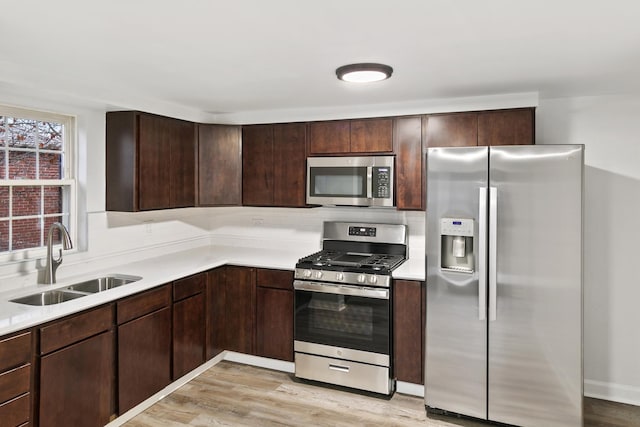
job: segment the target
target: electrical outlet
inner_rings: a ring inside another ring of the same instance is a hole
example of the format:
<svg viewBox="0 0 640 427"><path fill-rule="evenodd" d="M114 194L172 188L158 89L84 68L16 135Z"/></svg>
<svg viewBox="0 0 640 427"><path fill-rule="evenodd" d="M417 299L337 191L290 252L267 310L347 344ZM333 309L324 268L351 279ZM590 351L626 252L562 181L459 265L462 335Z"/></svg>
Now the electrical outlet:
<svg viewBox="0 0 640 427"><path fill-rule="evenodd" d="M152 222L148 221L150 222L145 222L145 232L148 234L152 234L153 231Z"/></svg>
<svg viewBox="0 0 640 427"><path fill-rule="evenodd" d="M252 218L252 222L253 226L262 226L264 223L264 219L262 218Z"/></svg>

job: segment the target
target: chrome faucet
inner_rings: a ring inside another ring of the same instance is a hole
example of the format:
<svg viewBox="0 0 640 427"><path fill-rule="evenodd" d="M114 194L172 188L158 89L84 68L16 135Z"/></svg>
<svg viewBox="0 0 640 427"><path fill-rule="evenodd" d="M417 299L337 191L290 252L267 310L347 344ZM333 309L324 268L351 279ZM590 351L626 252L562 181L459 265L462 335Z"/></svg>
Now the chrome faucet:
<svg viewBox="0 0 640 427"><path fill-rule="evenodd" d="M47 238L47 255L44 280L44 284L52 284L56 283L56 270L62 262L62 249L67 250L72 249L72 244L70 236L64 225L58 222L54 222L49 228ZM55 229L59 229L62 247L59 251L59 258L55 259L52 252L53 240L53 234Z"/></svg>

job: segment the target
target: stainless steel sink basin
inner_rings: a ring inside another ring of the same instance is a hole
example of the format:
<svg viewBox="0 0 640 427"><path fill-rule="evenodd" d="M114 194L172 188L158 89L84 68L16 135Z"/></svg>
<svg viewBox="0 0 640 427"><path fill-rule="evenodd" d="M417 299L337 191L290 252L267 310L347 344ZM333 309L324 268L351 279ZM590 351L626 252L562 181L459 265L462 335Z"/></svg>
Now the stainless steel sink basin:
<svg viewBox="0 0 640 427"><path fill-rule="evenodd" d="M29 305L38 306L43 306L57 304L79 298L86 295L79 293L66 292L61 290L51 290L49 291L42 292L11 300L13 302Z"/></svg>
<svg viewBox="0 0 640 427"><path fill-rule="evenodd" d="M61 303L79 298L88 295L112 289L120 286L140 280L143 277L137 276L114 274L93 279L73 284L61 289L50 290L10 300L12 302L29 305L38 306L43 306Z"/></svg>
<svg viewBox="0 0 640 427"><path fill-rule="evenodd" d="M71 285L65 288L65 290L87 293L97 293L140 280L143 278L139 276L117 275L111 275L94 279Z"/></svg>

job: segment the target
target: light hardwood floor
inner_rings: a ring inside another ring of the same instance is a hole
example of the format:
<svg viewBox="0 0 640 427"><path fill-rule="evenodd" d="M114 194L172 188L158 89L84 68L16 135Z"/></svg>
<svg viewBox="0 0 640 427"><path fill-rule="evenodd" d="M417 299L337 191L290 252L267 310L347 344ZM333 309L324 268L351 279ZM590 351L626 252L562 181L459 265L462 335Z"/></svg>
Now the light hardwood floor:
<svg viewBox="0 0 640 427"><path fill-rule="evenodd" d="M125 426L132 427L159 426L329 426L333 427L350 426L418 426L425 427L446 426L485 427L489 424L463 419L426 415L422 399L397 393L389 400L295 381L286 373L225 361L219 363L128 422ZM585 426L640 426L640 407L619 404L593 399L585 399Z"/></svg>

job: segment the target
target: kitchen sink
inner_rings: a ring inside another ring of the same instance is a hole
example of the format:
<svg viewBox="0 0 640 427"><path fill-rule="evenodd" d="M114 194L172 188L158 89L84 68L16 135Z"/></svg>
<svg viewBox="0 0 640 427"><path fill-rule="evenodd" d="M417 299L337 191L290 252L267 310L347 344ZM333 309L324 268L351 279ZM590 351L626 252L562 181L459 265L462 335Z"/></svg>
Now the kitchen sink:
<svg viewBox="0 0 640 427"><path fill-rule="evenodd" d="M87 293L97 293L140 280L143 278L139 276L117 275L111 275L94 279L71 285L65 288L65 290Z"/></svg>
<svg viewBox="0 0 640 427"><path fill-rule="evenodd" d="M43 306L57 304L79 298L85 296L85 294L79 293L68 292L61 290L52 290L48 291L42 292L11 300L11 302L22 304L37 306Z"/></svg>
<svg viewBox="0 0 640 427"><path fill-rule="evenodd" d="M140 280L143 277L135 276L114 274L93 279L73 284L61 289L50 290L10 300L12 302L28 305L39 306L58 304L88 295L93 294L111 289Z"/></svg>

